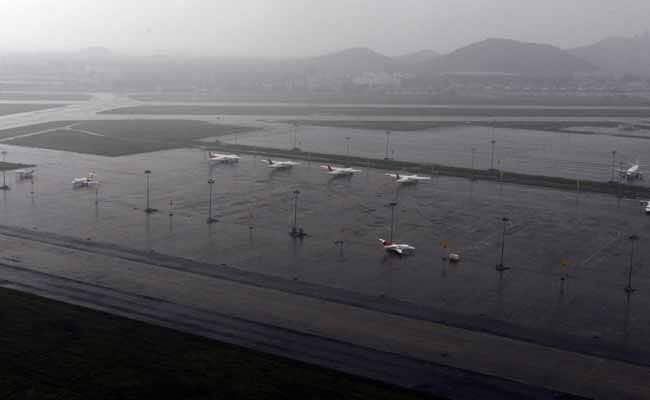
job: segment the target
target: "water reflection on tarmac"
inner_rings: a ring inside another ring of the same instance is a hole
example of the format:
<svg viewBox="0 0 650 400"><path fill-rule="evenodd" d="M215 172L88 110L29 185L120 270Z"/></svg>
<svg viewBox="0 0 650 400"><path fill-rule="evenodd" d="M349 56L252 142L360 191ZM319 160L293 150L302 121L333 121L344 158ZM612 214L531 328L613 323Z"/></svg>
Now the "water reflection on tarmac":
<svg viewBox="0 0 650 400"><path fill-rule="evenodd" d="M397 160L443 164L461 167L487 169L491 167L507 171L531 174L601 181L611 180L612 151L616 150L616 168L628 168L630 163L639 160L645 170L647 163L644 158L650 151L650 131L635 131L636 138L616 136L616 132L604 132L600 134L587 134L469 126L457 126L415 131L391 131L388 146L388 156ZM303 151L339 154L349 154L363 157L382 158L386 156L386 136L384 131L378 130L301 126L297 132L297 144ZM269 124L262 130L220 139L225 142L285 149L292 149L294 140L294 127L284 124ZM493 158L491 140L495 140ZM646 185L645 181L638 181L633 184Z"/></svg>
<svg viewBox="0 0 650 400"><path fill-rule="evenodd" d="M505 321L519 326L581 337L650 351L650 316L644 312L650 305L650 274L643 264L650 254L646 236L650 221L641 211L638 202L602 195L584 194L439 177L416 186L398 187L382 171L366 170L352 178L331 179L313 163L305 162L289 171L270 171L257 156L243 156L239 165L209 166L202 151L185 149L113 158L8 146L7 161L33 162L39 165L33 188L29 182L14 182L13 173L7 175L13 189L0 196L0 223L159 252L266 274L341 288L383 298L396 299L478 319ZM385 255L376 239L387 236L391 216L385 204L397 200L395 239L417 246L416 256L400 258ZM623 289L627 282L629 243L627 238L632 232L641 235L633 277L637 291L628 303ZM292 218L292 191L299 189L298 222L310 236L301 242L288 236ZM101 183L97 193L92 189L72 190L71 179L95 170ZM495 271L500 243L503 215L512 219L507 226L505 264L512 269L499 273ZM151 170L151 204L160 212L145 215L145 169ZM219 222L208 226L209 178L214 177L214 213ZM461 253L463 261L455 266L441 259L450 250ZM449 249L441 248L442 241L448 241Z"/></svg>

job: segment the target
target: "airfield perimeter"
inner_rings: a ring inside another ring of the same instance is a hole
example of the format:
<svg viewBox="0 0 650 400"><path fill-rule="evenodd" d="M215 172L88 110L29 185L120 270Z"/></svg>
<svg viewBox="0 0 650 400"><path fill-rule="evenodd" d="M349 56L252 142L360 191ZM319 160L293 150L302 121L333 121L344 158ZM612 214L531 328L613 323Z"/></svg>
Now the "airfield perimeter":
<svg viewBox="0 0 650 400"><path fill-rule="evenodd" d="M442 177L416 187L397 188L380 170L367 170L351 179L330 179L316 165L306 162L288 172L270 172L257 156L244 156L239 165L209 167L200 149L181 149L111 158L5 145L13 161L39 164L36 184L12 183L12 191L1 193L2 272L7 286L298 358L351 372L432 391L440 390L429 368L447 366L507 380L495 386L521 383L542 389L606 398L648 398L646 383L650 377L650 317L645 312L650 302L650 276L641 263L650 253L647 243L648 222L636 201L604 195L560 191ZM388 235L389 201L398 201L396 238L419 248L414 258L386 257L376 239ZM300 189L298 222L311 235L300 243L286 235L291 222L291 192ZM630 233L641 234L632 278L637 291L628 298L622 288L626 285ZM102 183L99 192L70 190L70 179L95 169ZM506 265L512 269L499 273L495 271L504 215L512 219L506 230ZM147 217L144 212L144 169L152 169L152 202L160 211ZM207 178L215 177L215 212L220 222L207 226L208 191ZM351 346L384 362L355 361L337 346ZM441 259L450 249L462 253L463 263L453 266ZM314 341L331 343L330 358L319 352ZM256 326L269 341L245 335ZM223 318L235 318L229 331L223 333ZM280 330L293 339L268 333ZM342 251L333 243L342 239Z"/></svg>

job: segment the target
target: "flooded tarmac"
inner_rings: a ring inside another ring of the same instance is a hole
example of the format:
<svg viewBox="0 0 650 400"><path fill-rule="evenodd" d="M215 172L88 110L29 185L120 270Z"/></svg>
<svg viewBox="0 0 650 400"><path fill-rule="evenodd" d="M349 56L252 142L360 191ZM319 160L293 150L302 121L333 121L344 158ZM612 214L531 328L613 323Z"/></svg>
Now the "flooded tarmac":
<svg viewBox="0 0 650 400"><path fill-rule="evenodd" d="M0 128L4 129L51 121L115 120L138 119L205 121L221 124L237 124L260 129L253 132L219 138L226 142L286 149L296 146L305 151L379 158L389 157L405 161L436 163L461 167L492 168L521 173L601 181L612 180L612 165L617 169L626 169L637 160L644 171L646 154L650 154L650 130L636 130L633 135L623 135L615 129L589 127L585 130L599 134L574 133L486 127L463 125L463 121L507 121L528 120L532 121L557 120L552 118L503 117L493 118L467 117L428 117L378 116L364 117L364 121L455 121L459 126L413 131L391 131L388 141L384 131L377 130L325 127L302 125L297 130L291 125L279 121L303 116L235 115L99 114L103 111L142 103L128 97L99 92L89 102L75 102L65 107L0 117ZM338 116L319 116L320 120L355 121L359 118L342 115ZM638 123L639 119L617 118L618 123ZM562 118L563 121L588 122L586 118ZM195 103L173 103L179 107L200 106ZM241 107L256 107L255 103L244 103ZM633 184L648 185L643 181L634 181ZM605 118L601 121L613 122L611 118ZM156 106L160 103L143 103ZM578 131L582 128L571 128Z"/></svg>
<svg viewBox="0 0 650 400"><path fill-rule="evenodd" d="M650 274L644 264L650 254L646 236L650 223L637 202L603 195L582 194L441 177L415 186L399 187L382 171L366 170L352 178L332 178L307 161L289 171L270 171L259 157L244 156L238 165L209 166L202 151L184 149L113 158L9 146L4 146L9 152L6 160L38 164L35 182L15 182L12 172L6 173L12 190L0 192L0 223L177 256L213 264L225 264L241 270L333 287L378 298L404 301L407 307L424 307L456 315L488 328L496 326L504 331L524 329L568 338L577 337L596 348L603 343L621 349L650 351L650 317L644 312L650 304ZM399 258L385 254L376 239L390 236L390 211L386 204L397 201L394 239L416 246L416 256ZM633 286L638 289L628 300L624 290L628 277L630 242L627 237L634 233L641 235L633 265ZM90 282L103 278L95 270L67 269L65 265L47 266L54 273ZM100 188L72 189L71 180L91 171L97 172ZM298 190L297 224L310 235L300 242L287 235L293 223L293 191ZM497 273L504 215L510 219L506 226L504 264L510 269ZM157 213L144 214L146 195L144 170L151 170L150 203ZM209 177L214 178L213 215L220 221L209 225ZM442 259L450 250L461 254L462 262L454 265Z"/></svg>
<svg viewBox="0 0 650 400"><path fill-rule="evenodd" d="M339 154L376 158L390 157L398 160L441 164L462 167L484 169L492 168L521 173L600 181L609 181L612 177L612 161L617 169L626 169L637 160L643 165L650 151L650 131L634 132L638 137L621 137L605 131L601 134L588 134L470 126L445 127L418 131L391 131L388 138L384 131L310 126L300 126L296 134L294 126L282 124L269 125L264 130L219 139L225 142L285 149L293 148L294 142L302 151ZM614 160L611 153L614 149L617 153ZM633 183L644 185L642 180ZM494 153L492 144L494 139Z"/></svg>

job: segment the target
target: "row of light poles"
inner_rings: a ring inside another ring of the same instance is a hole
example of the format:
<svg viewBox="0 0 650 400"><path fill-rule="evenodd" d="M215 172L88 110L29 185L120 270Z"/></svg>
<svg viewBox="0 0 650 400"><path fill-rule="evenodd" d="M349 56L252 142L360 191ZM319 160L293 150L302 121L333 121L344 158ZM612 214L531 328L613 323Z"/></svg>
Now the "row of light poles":
<svg viewBox="0 0 650 400"><path fill-rule="evenodd" d="M390 142L391 132L386 130L385 153L384 160L388 161L394 158L391 155L390 146ZM495 157L495 153L496 139L490 140L491 148L491 154L490 169L494 170ZM350 149L351 149L350 144L351 136L345 136L346 144L346 154L349 159L351 154ZM477 149L473 146L471 150L472 154L471 167L473 170L475 167L475 157ZM293 150L297 150L297 125L294 125L294 131Z"/></svg>
<svg viewBox="0 0 650 400"><path fill-rule="evenodd" d="M628 294L628 295L636 291L632 284L633 273L636 244L640 238L637 234L631 234L628 238L631 242L627 284L624 289ZM502 236L500 244L499 260L496 266L496 271L502 272L511 269L510 267L506 267L504 263L505 245L505 240L508 222L510 222L510 218L504 217L502 219L503 225ZM392 224L391 226L391 236L392 234ZM565 279L563 275L562 282Z"/></svg>
<svg viewBox="0 0 650 400"><path fill-rule="evenodd" d="M504 262L505 254L505 242L507 230L507 226L510 221L509 217L503 217L501 220L503 224L498 259L495 269L501 273L512 268L506 266ZM303 238L307 236L302 227L298 227L297 215L299 195L301 194L300 190L294 190L292 200L293 212L292 225L290 235L295 238ZM624 290L629 294L633 293L635 290L632 285L633 268L636 243L641 237L635 234L628 237L631 243L631 247L628 274L628 282ZM219 221L213 215L213 187L216 181L211 177L208 182L210 188L208 217L206 223L211 224ZM146 182L146 205L145 212L149 214L159 211L150 206L150 180L151 170L145 170ZM391 219L390 226L389 241L393 242L394 226L394 215L395 209L398 204L397 202L390 202L385 206L391 208ZM344 243L341 239L335 242L341 251Z"/></svg>
<svg viewBox="0 0 650 400"><path fill-rule="evenodd" d="M158 211L157 209L151 207L150 198L150 176L152 172L151 170L145 170L144 173L146 177L146 202L145 213L149 214L154 213ZM208 182L210 188L208 217L205 223L212 224L219 221L213 217L213 186L216 181L211 177ZM170 217L173 216L172 207L172 203L170 200Z"/></svg>

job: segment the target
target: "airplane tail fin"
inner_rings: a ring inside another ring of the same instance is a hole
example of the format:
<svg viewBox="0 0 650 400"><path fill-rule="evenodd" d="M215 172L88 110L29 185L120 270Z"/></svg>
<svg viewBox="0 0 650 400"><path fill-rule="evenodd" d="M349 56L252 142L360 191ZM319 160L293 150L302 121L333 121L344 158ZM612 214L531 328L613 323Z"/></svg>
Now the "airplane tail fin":
<svg viewBox="0 0 650 400"><path fill-rule="evenodd" d="M390 241L386 241L385 239L380 238L379 241L383 246L390 246L392 243Z"/></svg>

